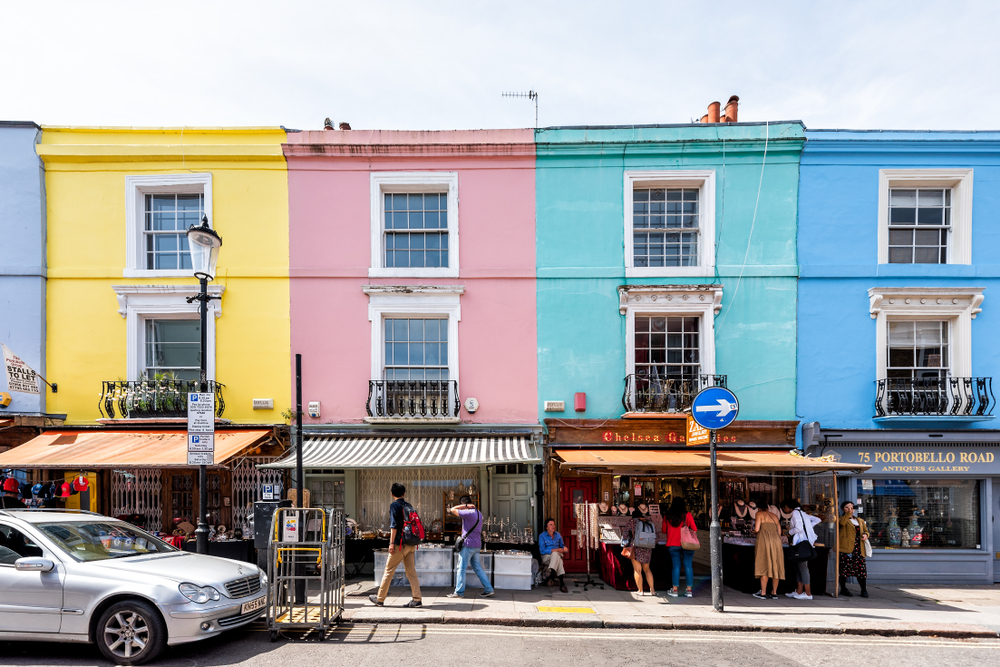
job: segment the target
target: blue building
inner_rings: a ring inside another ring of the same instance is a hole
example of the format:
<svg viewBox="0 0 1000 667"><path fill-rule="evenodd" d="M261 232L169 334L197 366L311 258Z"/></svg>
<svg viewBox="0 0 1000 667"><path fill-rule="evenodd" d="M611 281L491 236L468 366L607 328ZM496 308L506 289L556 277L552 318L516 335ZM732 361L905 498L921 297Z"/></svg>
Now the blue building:
<svg viewBox="0 0 1000 667"><path fill-rule="evenodd" d="M41 133L40 127L32 122L0 121L0 219L0 340L22 360L40 374L45 375L46 303L46 211L43 166L34 149ZM0 404L10 402L0 409L0 451L22 443L37 435L41 427L61 423L61 416L46 414L46 397L44 385L37 394L14 391L9 387L6 372L0 372Z"/></svg>
<svg viewBox="0 0 1000 667"><path fill-rule="evenodd" d="M871 528L874 556L868 563L869 579L889 582L992 583L1000 580L1000 562L993 557L1000 546L1000 524L994 524L1000 490L1000 453L992 379L1000 370L1000 302L991 304L1000 291L1000 237L1000 132L831 131L807 131L800 169L798 243L800 274L798 290L798 415L804 420L803 443L810 453L837 454L842 461L871 465L869 472L844 479L840 498L854 501Z"/></svg>

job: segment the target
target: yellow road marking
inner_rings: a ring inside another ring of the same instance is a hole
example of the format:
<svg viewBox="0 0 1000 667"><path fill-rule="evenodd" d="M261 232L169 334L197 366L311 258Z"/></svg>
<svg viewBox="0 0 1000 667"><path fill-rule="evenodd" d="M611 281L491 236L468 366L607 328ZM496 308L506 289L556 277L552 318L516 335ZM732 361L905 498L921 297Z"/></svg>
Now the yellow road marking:
<svg viewBox="0 0 1000 667"><path fill-rule="evenodd" d="M540 606L536 608L538 612L567 613L587 613L592 614L596 613L595 609L583 607L544 607Z"/></svg>

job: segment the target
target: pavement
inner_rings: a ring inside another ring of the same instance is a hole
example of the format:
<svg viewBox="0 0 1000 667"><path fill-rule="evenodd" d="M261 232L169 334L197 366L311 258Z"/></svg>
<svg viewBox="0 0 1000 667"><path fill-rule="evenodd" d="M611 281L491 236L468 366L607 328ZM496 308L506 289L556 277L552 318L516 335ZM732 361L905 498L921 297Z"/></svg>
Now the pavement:
<svg viewBox="0 0 1000 667"><path fill-rule="evenodd" d="M344 620L356 624L441 624L573 628L627 628L673 630L866 635L997 639L1000 635L1000 586L965 586L883 585L868 583L870 598L852 597L815 596L812 601L798 600L780 595L778 600L761 600L732 589L724 588L724 612L716 612L711 605L711 586L707 578L699 578L692 598L669 598L664 591L643 598L632 592L578 585L567 575L567 593L545 586L526 591L499 591L491 598L478 597L482 589L467 588L465 599L445 598L452 589L422 588L423 604L422 608L402 608L410 598L409 587L392 587L383 608L369 602L368 595L377 589L371 579L348 581Z"/></svg>

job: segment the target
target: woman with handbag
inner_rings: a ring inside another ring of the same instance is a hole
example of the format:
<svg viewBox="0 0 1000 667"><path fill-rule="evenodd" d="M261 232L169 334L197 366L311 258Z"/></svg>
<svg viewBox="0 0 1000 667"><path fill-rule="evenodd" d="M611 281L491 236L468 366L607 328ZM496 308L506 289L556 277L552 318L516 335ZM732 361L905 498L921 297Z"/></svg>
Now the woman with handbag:
<svg viewBox="0 0 1000 667"><path fill-rule="evenodd" d="M679 496L674 498L666 515L662 529L666 537L666 545L671 558L672 572L672 587L666 594L676 598L679 594L680 569L683 562L687 586L685 597L692 598L694 580L692 563L694 552L698 548L697 527L691 513L687 511L684 499Z"/></svg>
<svg viewBox="0 0 1000 667"><path fill-rule="evenodd" d="M840 560L840 593L845 596L850 597L854 595L846 588L846 578L852 576L856 577L861 589L860 595L865 598L869 597L866 585L867 572L864 543L868 542L869 530L863 519L854 515L854 503L845 500L841 505L842 514L839 520L838 538L838 548Z"/></svg>
<svg viewBox="0 0 1000 667"><path fill-rule="evenodd" d="M797 561L798 574L796 591L784 594L788 597L804 600L812 600L810 575L808 565L815 556L815 551L813 547L818 538L813 527L822 521L817 517L807 515L802 511L800 503L795 498L790 498L782 502L782 509L785 514L791 513L790 521L789 534L792 538L792 548L796 549L797 545L807 542L813 557Z"/></svg>
<svg viewBox="0 0 1000 667"><path fill-rule="evenodd" d="M643 584L643 573L645 576L649 590L649 595L655 595L655 589L654 578L650 568L653 547L655 547L655 527L653 533L654 538L652 547L641 546L637 544L640 522L648 525L643 525L644 532L648 533L648 526L652 526L647 506L641 502L635 511L635 517L630 520L622 537L622 544L628 544L628 554L624 548L622 553L631 560L638 596L644 595Z"/></svg>
<svg viewBox="0 0 1000 667"><path fill-rule="evenodd" d="M752 595L759 599L777 599L777 592L779 580L785 579L784 562L784 555L780 535L780 525L778 517L769 511L764 510L756 513L755 525L754 529L757 535L755 550L755 576L759 577L761 582L761 590ZM766 592L769 578L772 584L772 591L769 597ZM758 507L767 507L767 502L757 501Z"/></svg>

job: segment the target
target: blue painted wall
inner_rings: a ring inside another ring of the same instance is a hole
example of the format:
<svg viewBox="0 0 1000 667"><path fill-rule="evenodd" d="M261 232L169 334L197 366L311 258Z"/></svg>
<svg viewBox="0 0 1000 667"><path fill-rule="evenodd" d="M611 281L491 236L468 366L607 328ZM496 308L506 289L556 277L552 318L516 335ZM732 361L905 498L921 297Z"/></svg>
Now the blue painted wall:
<svg viewBox="0 0 1000 667"><path fill-rule="evenodd" d="M876 387L876 322L869 315L868 290L873 287L985 287L982 311L972 323L972 375L1000 377L1000 222L1000 132L905 132L809 131L800 166L798 247L800 262L798 368L798 413L804 421L819 421L823 428L900 428L874 422ZM890 168L973 168L972 265L881 265L877 264L878 190L879 169ZM939 422L907 423L905 428L997 428L996 422L957 423Z"/></svg>
<svg viewBox="0 0 1000 667"><path fill-rule="evenodd" d="M46 234L43 166L35 151L35 145L41 130L33 123L0 121L0 254L0 339L37 372L45 376L45 350ZM13 400L9 407L0 409L0 417L12 413L45 413L45 393L36 395L10 391ZM0 391L9 391L5 372L0 371Z"/></svg>
<svg viewBox="0 0 1000 667"><path fill-rule="evenodd" d="M625 128L543 129L536 131L536 201L539 375L539 418L615 418L623 415L622 396L627 369L624 315L619 314L618 286L625 284L723 284L722 308L716 319L716 373L728 375L728 385L741 399L740 419L794 420L795 416L796 216L799 156L803 142L803 127L798 121L768 124L696 125ZM707 278L625 278L624 215L624 171L646 169L716 169L716 277ZM545 400L566 400L566 413L544 413ZM587 392L587 412L573 412L573 393ZM761 179L766 138L767 156Z"/></svg>

